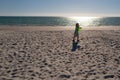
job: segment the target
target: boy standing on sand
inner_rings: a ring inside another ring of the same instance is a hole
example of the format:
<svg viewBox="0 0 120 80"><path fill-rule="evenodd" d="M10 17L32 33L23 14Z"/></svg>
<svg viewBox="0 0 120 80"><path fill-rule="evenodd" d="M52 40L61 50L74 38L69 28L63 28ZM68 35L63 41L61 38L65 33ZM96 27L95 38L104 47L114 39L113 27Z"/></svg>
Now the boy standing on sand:
<svg viewBox="0 0 120 80"><path fill-rule="evenodd" d="M75 42L75 38L77 38L77 44L79 41L79 33L80 29L82 29L79 25L79 23L76 23L75 32L74 33L73 42Z"/></svg>

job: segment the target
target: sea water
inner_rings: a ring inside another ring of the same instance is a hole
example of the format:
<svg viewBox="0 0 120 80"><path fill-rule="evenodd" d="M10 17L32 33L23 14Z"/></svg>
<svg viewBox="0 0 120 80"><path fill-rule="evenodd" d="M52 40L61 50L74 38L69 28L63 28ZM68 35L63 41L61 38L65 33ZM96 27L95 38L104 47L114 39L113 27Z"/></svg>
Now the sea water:
<svg viewBox="0 0 120 80"><path fill-rule="evenodd" d="M32 17L24 16L25 17L21 16L0 16L0 25L7 25L11 26L13 25L18 26L16 25L23 26L73 26L77 23L80 23L80 25L85 26L120 26L120 17L102 17L88 18L90 17L86 18L82 17L83 18L79 17L75 18L69 17L36 17L30 16Z"/></svg>

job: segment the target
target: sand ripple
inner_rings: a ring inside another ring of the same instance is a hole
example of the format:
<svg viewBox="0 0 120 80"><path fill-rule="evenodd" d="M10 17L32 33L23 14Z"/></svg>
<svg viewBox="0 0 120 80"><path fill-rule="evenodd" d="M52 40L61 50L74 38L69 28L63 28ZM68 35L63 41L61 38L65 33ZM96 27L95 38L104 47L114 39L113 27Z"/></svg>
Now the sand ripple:
<svg viewBox="0 0 120 80"><path fill-rule="evenodd" d="M0 31L0 80L120 80L120 31L109 30L105 31L102 30L98 31L96 30L92 31L86 30L84 30L80 32L80 49L73 52L71 51L72 47L72 43L73 31Z"/></svg>

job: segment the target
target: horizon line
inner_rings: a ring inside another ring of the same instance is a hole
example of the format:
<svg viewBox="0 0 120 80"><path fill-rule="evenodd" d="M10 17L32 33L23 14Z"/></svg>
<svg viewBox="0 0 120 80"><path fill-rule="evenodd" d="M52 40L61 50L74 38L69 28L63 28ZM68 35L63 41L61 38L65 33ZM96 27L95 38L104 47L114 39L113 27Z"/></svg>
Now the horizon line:
<svg viewBox="0 0 120 80"><path fill-rule="evenodd" d="M50 15L45 15L47 16L43 15L0 15L0 17L120 17L120 16L62 16L54 15L56 16Z"/></svg>

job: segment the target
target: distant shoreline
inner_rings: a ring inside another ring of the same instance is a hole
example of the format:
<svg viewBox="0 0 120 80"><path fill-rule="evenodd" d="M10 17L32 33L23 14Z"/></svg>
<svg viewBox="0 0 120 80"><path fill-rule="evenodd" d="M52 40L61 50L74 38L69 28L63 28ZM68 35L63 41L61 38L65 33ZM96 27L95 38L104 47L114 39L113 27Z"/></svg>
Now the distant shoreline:
<svg viewBox="0 0 120 80"><path fill-rule="evenodd" d="M0 31L3 30L9 30L22 31L58 31L61 30L59 31L64 30L74 30L74 26L0 26ZM95 26L92 26L88 27L83 27L82 30L120 30L120 26L101 26L97 27Z"/></svg>

